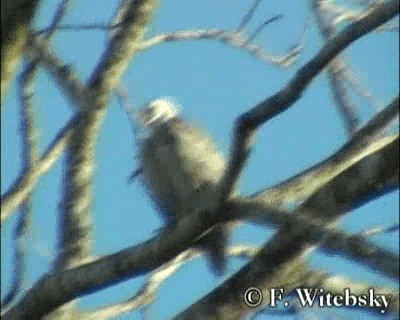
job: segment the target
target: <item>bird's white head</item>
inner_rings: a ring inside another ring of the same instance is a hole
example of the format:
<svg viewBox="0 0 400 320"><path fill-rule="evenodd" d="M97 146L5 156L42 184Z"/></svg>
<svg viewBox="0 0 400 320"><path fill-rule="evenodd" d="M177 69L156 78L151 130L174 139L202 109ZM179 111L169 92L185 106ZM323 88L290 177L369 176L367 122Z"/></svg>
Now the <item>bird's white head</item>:
<svg viewBox="0 0 400 320"><path fill-rule="evenodd" d="M153 100L146 104L138 113L138 119L143 126L153 127L157 126L168 121L173 118L177 116L180 110L180 107L170 99L166 98L158 98L160 99Z"/></svg>

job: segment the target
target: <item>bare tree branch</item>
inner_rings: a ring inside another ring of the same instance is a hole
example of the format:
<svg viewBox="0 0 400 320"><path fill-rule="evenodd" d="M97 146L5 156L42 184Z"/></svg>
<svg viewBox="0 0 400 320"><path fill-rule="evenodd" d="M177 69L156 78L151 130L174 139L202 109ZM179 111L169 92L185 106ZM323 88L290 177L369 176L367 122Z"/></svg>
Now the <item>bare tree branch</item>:
<svg viewBox="0 0 400 320"><path fill-rule="evenodd" d="M400 31L400 27L398 21L396 22L398 23L387 23L377 28L376 31L381 32L398 32Z"/></svg>
<svg viewBox="0 0 400 320"><path fill-rule="evenodd" d="M238 31L234 31L215 29L196 29L192 30L182 30L170 33L161 34L145 40L143 42L136 44L135 49L137 52L147 50L157 45L170 42L196 40L216 40L232 47L242 49L264 62L267 63L277 65L286 68L292 65L296 62L296 59L303 48L304 34L300 37L298 43L294 44L290 50L282 55L274 55L270 53L264 48L251 42L245 35ZM123 26L123 22L111 25L103 24L87 24L65 25L59 26L58 30L70 30L74 31L87 30L107 30L115 32L114 30ZM265 25L273 21L277 20L277 16L264 23ZM44 29L38 33L40 34L47 29Z"/></svg>
<svg viewBox="0 0 400 320"><path fill-rule="evenodd" d="M97 22L93 22L95 23L88 23L78 24L80 23L69 24L67 23L59 25L57 28L58 31L84 31L88 30L97 31L109 31L121 27L122 23L116 24L103 23ZM36 35L41 35L44 33L48 32L48 28L44 28L35 32Z"/></svg>
<svg viewBox="0 0 400 320"><path fill-rule="evenodd" d="M12 185L1 197L1 219L2 225L8 219L11 214L27 197L34 188L42 175L46 173L55 163L63 152L70 138L79 117L75 116L63 127L37 162L34 168L30 168L23 171Z"/></svg>
<svg viewBox="0 0 400 320"><path fill-rule="evenodd" d="M260 24L258 28L248 37L247 42L249 42L249 43L253 41L257 35L261 33L267 25L280 19L284 17L283 16L282 14L278 14Z"/></svg>
<svg viewBox="0 0 400 320"><path fill-rule="evenodd" d="M254 207L248 206L251 204L249 203L245 203L244 205L237 207L237 205L235 205L238 212L239 213L231 212L233 216L238 216L240 211L245 213L246 211L245 206L249 207L250 209L246 210L251 212L256 213L256 211L257 207L252 206ZM369 247L363 244L361 245L356 242L355 242L356 244L349 245L344 241L342 242L338 242L341 243L346 248L353 248L356 253L361 251L357 248L367 248ZM277 212L274 216L275 216L275 224L286 223L287 223L287 219L285 221L284 216L281 212ZM337 239L342 239L344 238L343 234L339 234L338 236L334 237L335 233L331 233L330 237L332 239L331 243L338 243ZM377 261L387 261L387 259L385 260L379 259L379 255L373 255L378 258ZM262 208L265 208L265 204L263 202L259 205L264 207ZM275 212L272 210L266 210L270 213ZM287 218L290 219L293 218L290 214ZM357 240L357 238L352 238L353 242ZM255 201L255 199L250 199L250 201ZM328 243L329 239L328 237L326 241ZM376 150L375 146L372 150ZM265 218L265 214L261 215ZM367 252L371 253L371 249ZM188 224L192 226L192 223ZM325 230L320 231L323 233L324 231ZM330 249L333 250L333 248ZM282 220L277 220L280 219ZM267 222L270 223L272 222Z"/></svg>
<svg viewBox="0 0 400 320"><path fill-rule="evenodd" d="M46 69L53 77L65 94L65 96L69 98L72 104L76 106L78 110L85 107L90 102L89 94L81 82L76 75L71 66L62 63L59 58L54 55L50 50L46 41L36 36L31 35L30 40L30 45L28 51L28 53L33 61L37 59L46 67Z"/></svg>
<svg viewBox="0 0 400 320"><path fill-rule="evenodd" d="M297 203L301 202L311 194L332 178L370 152L388 142L393 141L393 136L378 140L377 139L388 125L399 115L399 97L395 97L387 107L377 114L363 127L339 150L325 160L297 175L272 187L256 193L253 197L262 198L271 205L283 207L289 203Z"/></svg>
<svg viewBox="0 0 400 320"><path fill-rule="evenodd" d="M325 252L329 254L335 254L343 258L351 258L353 262L360 263L369 268L374 272L378 272L387 277L394 279L398 279L399 261L398 255L378 246L367 240L364 235L351 235L339 230L330 230L329 237L326 237L321 248Z"/></svg>
<svg viewBox="0 0 400 320"><path fill-rule="evenodd" d="M89 84L91 88L96 90L101 93L113 91L118 83L120 77L127 67L128 64L137 50L136 47L143 37L145 29L154 11L157 4L157 0L142 0L140 1L129 1L129 5L122 19L124 26L115 35L111 40L102 57L99 63L92 74L89 80Z"/></svg>
<svg viewBox="0 0 400 320"><path fill-rule="evenodd" d="M255 12L261 3L262 0L255 0L253 4L250 8L248 12L246 13L242 19L241 24L240 22L238 29L237 27L237 32L239 32L245 28L245 27L250 21L254 15Z"/></svg>
<svg viewBox="0 0 400 320"><path fill-rule="evenodd" d="M344 74L347 67L342 56L337 56L329 65L327 72L331 88L336 105L345 125L347 131L350 136L358 129L360 121L357 111L357 107L351 102L350 93L346 85L346 81L344 81ZM316 18L320 32L324 39L325 43L331 41L332 38L337 32L336 28L330 19L326 15L324 16L321 8L323 0L312 0L314 14Z"/></svg>
<svg viewBox="0 0 400 320"><path fill-rule="evenodd" d="M49 53L47 56L50 67L54 65L57 67L52 70L58 80L60 85L71 84L76 86L66 88L66 91L73 91L75 95L85 94L85 93L79 82L71 70L68 69L68 67L57 65L58 60ZM45 39L48 40L51 36L57 29L57 27L61 22L63 18L66 13L68 8L71 3L71 0L61 0L53 19L48 29L49 30L45 35ZM55 320L60 319L60 320L64 319L69 316L70 318L74 311L75 312L73 303L69 303L56 310L46 317L48 319ZM48 51L43 50L41 51L46 53ZM41 61L45 60L42 57ZM38 60L35 61L37 64Z"/></svg>
<svg viewBox="0 0 400 320"><path fill-rule="evenodd" d="M150 305L157 297L157 292L164 281L178 271L181 266L191 260L201 256L201 252L195 249L188 249L180 254L170 261L152 272L148 279L138 292L136 295L125 301L108 306L92 312L85 312L82 316L86 319L91 319L96 320L107 319L125 314L133 310L142 309ZM258 249L252 246L238 245L228 249L227 255L232 256L249 258L254 256Z"/></svg>
<svg viewBox="0 0 400 320"><path fill-rule="evenodd" d="M321 249L325 251L329 254L336 254L342 257L351 259L355 262L360 262L374 271L377 271L389 277L398 277L399 264L397 255L373 244L367 241L365 237L357 235L352 235L334 228L323 228L318 225L314 225L314 236L322 240L322 245ZM271 210L268 198L254 197L249 198L238 198L231 200L230 214L238 217L243 216L245 220L251 218L255 223L278 227L293 223L296 218L290 213L286 213L282 211ZM361 157L372 155L382 149L394 144L394 149L399 140L398 136L393 140L387 140L383 143L377 146L373 144L365 148L369 151ZM394 177L381 186L384 190L390 190L394 187L398 186L398 179L395 174ZM308 225L311 223L301 218L294 224L301 225Z"/></svg>
<svg viewBox="0 0 400 320"><path fill-rule="evenodd" d="M243 49L262 61L268 63L270 63L284 67L287 67L293 64L296 60L288 59L295 55L293 49L281 56L272 55L263 48L257 45L250 43L249 40L240 33L236 32L221 30L206 30L199 29L195 30L186 30L158 35L146 40L137 46L137 50L142 51L163 43L168 42L188 40L210 40L214 39L236 48Z"/></svg>
<svg viewBox="0 0 400 320"><path fill-rule="evenodd" d="M361 18L343 30L321 49L316 56L300 69L286 87L274 95L260 103L247 112L241 115L236 121L228 166L221 184L221 203L231 194L234 189L240 174L247 160L256 130L261 125L267 121L288 109L294 102L298 100L313 78L321 72L340 52L357 39L366 34L398 14L399 0L393 0L381 3Z"/></svg>
<svg viewBox="0 0 400 320"><path fill-rule="evenodd" d="M35 167L38 159L37 140L37 130L35 122L32 102L35 70L35 66L28 62L24 71L21 75L19 83L19 88L21 125L22 151L22 156L23 170L30 170ZM5 296L1 304L2 308L7 307L16 297L23 285L24 280L26 256L26 237L29 231L30 218L31 212L31 192L27 197L20 207L21 212L15 227L14 234L14 257L13 261L14 269L11 275L12 279L12 284L9 291Z"/></svg>
<svg viewBox="0 0 400 320"><path fill-rule="evenodd" d="M3 106L3 100L7 91L14 72L20 61L25 47L28 35L28 30L37 8L40 1L38 0L1 0L1 28L2 32L1 49L1 59L3 62L1 68L1 106ZM5 60L8 63L4 63Z"/></svg>
<svg viewBox="0 0 400 320"><path fill-rule="evenodd" d="M242 268L239 272L212 292L191 306L176 317L176 319L193 319L193 314L198 319L204 318L215 319L221 316L225 319L237 319L250 312L249 308L242 302L243 294L251 282L254 287L269 289L277 286L281 287L280 280L284 283L287 276L283 277L282 274L286 274L288 269L296 268L299 259L303 258L315 248L326 235L321 229L328 224L331 224L348 210L360 205L360 201L370 200L382 192L382 181L390 181L399 174L397 154L399 149L399 139L378 152L361 160L358 165L354 165L329 182L309 198L295 213L296 218L281 228L277 233L264 247L251 263ZM309 222L299 224L297 219L303 217ZM269 294L267 289L265 299L266 304L269 300ZM361 168L371 169L373 165L377 166L370 171ZM352 184L347 183L352 180Z"/></svg>
<svg viewBox="0 0 400 320"><path fill-rule="evenodd" d="M343 76L346 82L350 87L357 95L365 100L374 110L378 111L380 107L377 100L366 86L362 84L356 72L348 67L347 66Z"/></svg>
<svg viewBox="0 0 400 320"><path fill-rule="evenodd" d="M400 227L400 225L397 223L387 227L379 226L372 228L366 230L360 233L359 235L363 237L368 237L383 234L399 231Z"/></svg>

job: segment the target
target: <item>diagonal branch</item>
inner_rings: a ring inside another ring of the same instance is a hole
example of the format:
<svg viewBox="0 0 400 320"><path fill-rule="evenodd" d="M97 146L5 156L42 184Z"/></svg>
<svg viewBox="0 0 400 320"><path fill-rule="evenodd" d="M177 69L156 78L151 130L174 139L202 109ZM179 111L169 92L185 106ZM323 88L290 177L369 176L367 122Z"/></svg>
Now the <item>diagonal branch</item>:
<svg viewBox="0 0 400 320"><path fill-rule="evenodd" d="M261 125L265 122L286 110L296 101L300 98L301 94L316 75L320 73L325 66L342 50L347 46L360 37L364 35L391 18L398 13L398 1L384 2L362 18L345 29L324 46L315 57L299 70L295 76L286 87L276 94L260 103L237 119L234 131L234 135L228 167L221 183L221 203L228 198L235 186L242 170L248 157L256 130Z"/></svg>
<svg viewBox="0 0 400 320"><path fill-rule="evenodd" d="M347 67L342 56L337 56L330 64L327 71L328 77L335 102L349 135L352 135L358 128L360 121L356 108L352 103L350 97L350 93L347 87L344 74L345 74ZM329 42L331 39L337 32L336 27L328 16L323 14L321 0L313 0L312 5L313 11L316 18L319 29L323 37L325 42Z"/></svg>
<svg viewBox="0 0 400 320"><path fill-rule="evenodd" d="M37 162L34 168L28 168L23 171L12 185L1 197L1 221L2 225L9 218L12 213L27 197L37 184L41 176L47 172L54 164L61 155L67 145L78 120L79 116L76 115L63 127Z"/></svg>
<svg viewBox="0 0 400 320"><path fill-rule="evenodd" d="M248 37L247 42L252 42L264 29L267 25L283 18L283 14L278 14L260 24L258 28Z"/></svg>
<svg viewBox="0 0 400 320"><path fill-rule="evenodd" d="M2 62L1 69L1 107L3 106L4 98L9 86L10 82L24 52L29 33L29 27L35 15L40 2L39 0L1 0L1 9L2 13L1 18L1 28L2 32L1 43L1 58Z"/></svg>
<svg viewBox="0 0 400 320"><path fill-rule="evenodd" d="M199 318L215 319L219 317L226 319L239 319L251 311L243 302L243 294L250 283L254 286L267 289L280 286L280 281L285 281L286 277L281 276L291 268L296 268L298 261L307 255L322 241L327 241L327 234L325 230L348 210L356 207L374 198L384 192L387 185L398 186L398 176L399 168L397 155L399 148L399 138L378 152L366 157L336 177L311 196L295 213L292 220L281 228L277 233L264 247L251 263L242 268L238 273L221 285L215 290L194 304L177 316L176 319L192 319L192 314ZM268 290L264 301L268 303L269 298ZM397 267L393 272L398 276L398 262ZM352 181L351 185L347 181ZM304 218L307 223L303 223Z"/></svg>
<svg viewBox="0 0 400 320"><path fill-rule="evenodd" d="M398 96L392 100L388 106L378 113L364 126L339 150L325 160L297 175L272 187L256 193L253 197L265 200L271 205L282 207L291 203L298 203L302 201L328 181L373 150L394 139L393 136L377 140L387 125L399 115L399 98Z"/></svg>
<svg viewBox="0 0 400 320"><path fill-rule="evenodd" d="M255 133L258 127L267 121L285 111L295 102L299 99L303 91L307 88L310 83L339 53L353 42L397 15L399 11L399 0L393 0L381 3L371 10L360 19L347 27L338 34L317 53L317 55L301 68L287 86L276 94L266 99L238 118L235 125L230 157L227 169L221 184L221 201L227 199L234 189L240 174L248 158Z"/></svg>
<svg viewBox="0 0 400 320"><path fill-rule="evenodd" d="M399 259L398 255L367 240L365 235L352 235L339 230L330 230L329 237L324 240L321 250L329 254L335 254L343 258L350 258L355 262L367 267L374 272L378 272L389 278L398 279L399 275Z"/></svg>
<svg viewBox="0 0 400 320"><path fill-rule="evenodd" d="M250 8L248 12L243 16L242 20L237 29L238 33L239 32L245 28L245 27L250 21L254 15L255 12L261 3L262 0L255 0L253 4Z"/></svg>
<svg viewBox="0 0 400 320"><path fill-rule="evenodd" d="M22 161L24 170L30 170L35 167L38 159L37 142L37 131L32 102L34 91L34 86L35 66L28 61L23 72L20 77L19 87L21 126L22 150ZM23 285L25 273L27 234L29 233L30 219L32 208L32 195L30 192L27 197L20 207L20 214L14 230L14 254L13 261L14 269L12 275L12 284L10 289L5 296L0 306L4 308L15 299L20 290Z"/></svg>
<svg viewBox="0 0 400 320"><path fill-rule="evenodd" d="M32 34L31 33L29 45L28 54L32 60L39 60L40 63L45 66L47 71L50 73L64 93L70 100L72 104L76 105L78 109L85 107L90 101L88 92L76 75L71 66L64 63L50 50L48 42Z"/></svg>

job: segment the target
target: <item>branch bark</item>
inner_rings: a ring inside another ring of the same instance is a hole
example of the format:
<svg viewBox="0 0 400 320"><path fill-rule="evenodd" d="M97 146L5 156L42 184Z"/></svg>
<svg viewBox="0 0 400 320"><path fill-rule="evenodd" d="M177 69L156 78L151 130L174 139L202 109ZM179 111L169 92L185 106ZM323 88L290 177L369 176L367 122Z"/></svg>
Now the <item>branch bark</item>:
<svg viewBox="0 0 400 320"><path fill-rule="evenodd" d="M289 280L288 270L297 270L300 260L310 253L323 240L325 232L321 232L321 228L328 228L347 211L379 195L384 191L383 186L391 182L398 185L399 164L397 155L399 151L399 138L378 152L366 157L357 164L350 167L328 183L314 194L294 213L295 219L283 226L271 240L264 247L251 263L245 266L231 278L177 316L176 319L237 319L241 318L250 312L254 312L243 301L243 294L250 285L265 289L266 293L264 302L268 303L270 299L268 292L270 288L280 287ZM309 223L301 223L300 217L306 219ZM398 273L398 264L395 272Z"/></svg>
<svg viewBox="0 0 400 320"><path fill-rule="evenodd" d="M1 106L3 106L3 100L8 90L9 84L13 76L14 72L20 61L26 45L29 27L34 16L40 0L1 0L1 29L2 33L1 42Z"/></svg>

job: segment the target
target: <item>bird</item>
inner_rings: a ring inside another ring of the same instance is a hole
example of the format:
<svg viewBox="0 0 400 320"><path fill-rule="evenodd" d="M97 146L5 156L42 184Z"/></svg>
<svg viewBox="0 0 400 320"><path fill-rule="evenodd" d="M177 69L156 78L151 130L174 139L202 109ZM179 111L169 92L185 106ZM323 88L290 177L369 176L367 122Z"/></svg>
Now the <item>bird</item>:
<svg viewBox="0 0 400 320"><path fill-rule="evenodd" d="M226 168L226 162L223 155L209 135L192 124L179 116L180 106L169 98L158 98L147 103L137 111L136 120L145 132L141 137L138 144L138 158L141 169L141 179L144 186L166 224L174 225L182 218L195 212L215 209L218 205L219 197L218 188ZM193 246L205 252L210 266L215 275L222 275L226 270L226 249L229 238L229 231L226 225L218 224L197 239Z"/></svg>

